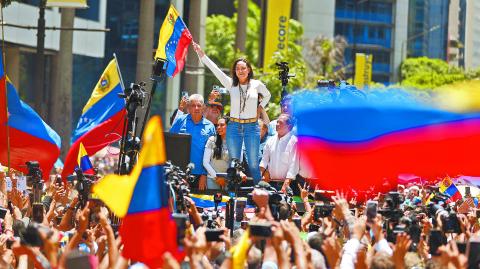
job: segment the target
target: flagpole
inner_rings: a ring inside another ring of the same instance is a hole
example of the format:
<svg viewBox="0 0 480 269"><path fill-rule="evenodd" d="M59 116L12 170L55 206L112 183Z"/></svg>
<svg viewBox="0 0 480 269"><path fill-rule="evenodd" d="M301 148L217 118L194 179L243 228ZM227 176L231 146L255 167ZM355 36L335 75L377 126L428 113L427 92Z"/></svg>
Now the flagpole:
<svg viewBox="0 0 480 269"><path fill-rule="evenodd" d="M2 24L1 28L2 36L2 62L4 73L4 86L3 84L5 91L5 111L4 111L6 118L6 132L7 152L7 167L8 169L7 176L10 172L10 139L9 134L8 113L8 99L7 80L6 71L5 56L5 52L4 31L4 25L3 6L1 6L1 8L0 12Z"/></svg>
<svg viewBox="0 0 480 269"><path fill-rule="evenodd" d="M113 53L113 56L117 64L116 63L117 68L117 72L119 73L120 82L122 87L122 90L125 90L125 87L122 75L120 69L118 59L116 56L116 53Z"/></svg>

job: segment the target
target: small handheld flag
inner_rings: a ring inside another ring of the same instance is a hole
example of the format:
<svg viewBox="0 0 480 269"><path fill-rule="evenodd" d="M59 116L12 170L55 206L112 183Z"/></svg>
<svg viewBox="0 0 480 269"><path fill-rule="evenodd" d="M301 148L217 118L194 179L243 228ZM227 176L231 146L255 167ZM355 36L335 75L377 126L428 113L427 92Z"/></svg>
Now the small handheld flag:
<svg viewBox="0 0 480 269"><path fill-rule="evenodd" d="M84 146L83 143L80 143L80 145L78 157L78 165L84 174L90 174L90 175L94 174L93 166L89 158L87 151L86 151Z"/></svg>

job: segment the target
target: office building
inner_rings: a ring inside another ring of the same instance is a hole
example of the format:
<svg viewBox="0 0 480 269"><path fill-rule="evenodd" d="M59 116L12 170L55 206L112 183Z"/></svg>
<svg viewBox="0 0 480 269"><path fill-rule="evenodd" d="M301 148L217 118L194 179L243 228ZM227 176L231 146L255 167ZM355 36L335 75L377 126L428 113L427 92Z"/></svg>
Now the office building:
<svg viewBox="0 0 480 269"><path fill-rule="evenodd" d="M6 62L6 72L19 91L21 98L33 105L36 86L34 85L35 61L37 42L37 33L36 29L39 11L38 6L38 0L29 0L21 3L15 2L5 8L4 13L5 24L19 26L30 26L34 29L28 29L11 26L4 26ZM78 101L78 97L84 95L83 91L90 92L98 79L99 73L95 73L93 81L90 73L100 69L103 61L105 42L105 32L95 31L73 31L73 38L73 104ZM74 28L104 29L106 24L106 16L107 0L91 0L89 3L90 9L77 9L74 21ZM54 87L55 75L62 75L56 64L60 42L60 30L46 30L45 35L45 65L46 77L45 82L46 88ZM59 8L46 8L45 14L46 27L60 27L61 15Z"/></svg>
<svg viewBox="0 0 480 269"><path fill-rule="evenodd" d="M445 60L447 59L447 50L449 31L449 8L450 0L410 0L409 6L408 39L406 51L406 57L419 57L423 56Z"/></svg>
<svg viewBox="0 0 480 269"><path fill-rule="evenodd" d="M332 38L336 35L342 35L348 40L348 46L345 52L345 65L347 65L347 75L352 75L353 65L353 58L355 53L365 53L373 55L373 70L372 79L377 82L388 83L398 81L399 67L402 60L402 42L407 41L408 1L378 0L365 0L361 1L349 0L322 1L322 5L318 5L318 1L312 0L306 0L300 3L299 12L299 18L305 27L305 37L310 38L320 35Z"/></svg>
<svg viewBox="0 0 480 269"><path fill-rule="evenodd" d="M460 60L460 65L467 69L472 69L480 67L480 1L476 0L460 0L460 13L459 17L460 25L460 41L463 46L460 50L460 54L464 56Z"/></svg>

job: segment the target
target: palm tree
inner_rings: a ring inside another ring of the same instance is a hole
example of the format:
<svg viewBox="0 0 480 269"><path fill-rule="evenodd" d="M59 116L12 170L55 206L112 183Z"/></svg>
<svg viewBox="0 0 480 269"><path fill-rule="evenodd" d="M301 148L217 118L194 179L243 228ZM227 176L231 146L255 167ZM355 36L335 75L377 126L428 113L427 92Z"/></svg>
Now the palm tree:
<svg viewBox="0 0 480 269"><path fill-rule="evenodd" d="M343 80L345 79L344 64L344 52L347 45L346 39L342 36L337 36L332 39L320 35L305 42L305 58L309 71L309 78L318 79L316 78L326 79Z"/></svg>

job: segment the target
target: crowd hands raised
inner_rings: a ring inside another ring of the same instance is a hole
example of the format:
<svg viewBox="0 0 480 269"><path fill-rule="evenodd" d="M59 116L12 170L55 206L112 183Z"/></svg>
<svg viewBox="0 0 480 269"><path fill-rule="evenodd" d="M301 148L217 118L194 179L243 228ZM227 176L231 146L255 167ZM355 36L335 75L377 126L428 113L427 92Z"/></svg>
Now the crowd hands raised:
<svg viewBox="0 0 480 269"><path fill-rule="evenodd" d="M192 200L188 199L190 206L188 212L196 230L185 237L185 247L191 268L231 268L234 263L239 262L238 254L243 251L244 259L240 259L241 267L256 268L479 268L480 262L480 230L478 209L471 207L468 212L459 214L458 210L463 201L447 204L433 202L425 203L432 192L424 191L415 193L415 187L403 193L393 192L382 194L366 202L357 202L355 198L338 191L329 198L322 196L317 201L317 194L310 193L308 187L303 188L299 186L305 212L297 211L297 204L283 200L275 207L279 214L272 213L272 192L256 187L252 194L252 199L255 205L255 214L249 219L245 213L242 220L242 225L234 230L232 238L225 224L225 218L219 213L214 226L223 230L223 234L216 243L208 240L206 234L210 227L205 223ZM180 268L180 264L168 257L169 268ZM421 202L410 204L407 197L418 198Z"/></svg>
<svg viewBox="0 0 480 269"><path fill-rule="evenodd" d="M337 191L332 197L321 195L305 185L299 186L302 202L295 203L288 199L272 202L272 196L277 195L263 185L254 189L251 196L256 213L245 213L234 226L233 237L227 228L225 214L220 211L209 222L205 219L208 209L197 208L191 197L184 197L187 205L185 213L189 216L186 225L185 237L180 239L186 256L183 261L176 261L169 252L163 255L163 268L240 268L246 267L251 268L478 268L480 260L480 230L478 209L470 206L467 211L460 209L463 200L451 204L434 201L427 205L426 201L432 192L419 186L405 189L399 186L399 192L379 194L371 201L357 202L355 197ZM10 191L6 191L5 180L6 175L3 171L0 175L0 205L6 212L2 220L0 240L0 268L82 268L128 268L133 265L143 268L141 264L122 258L122 238L116 233L118 222L100 202L90 198L83 209L79 204L79 198L72 182L65 185L56 183L54 175L45 185L41 202L41 216L28 194L13 187ZM213 241L208 235L212 228L220 229L224 233ZM14 182L16 177L15 172L9 175ZM371 204L376 204L376 210L372 211Z"/></svg>

